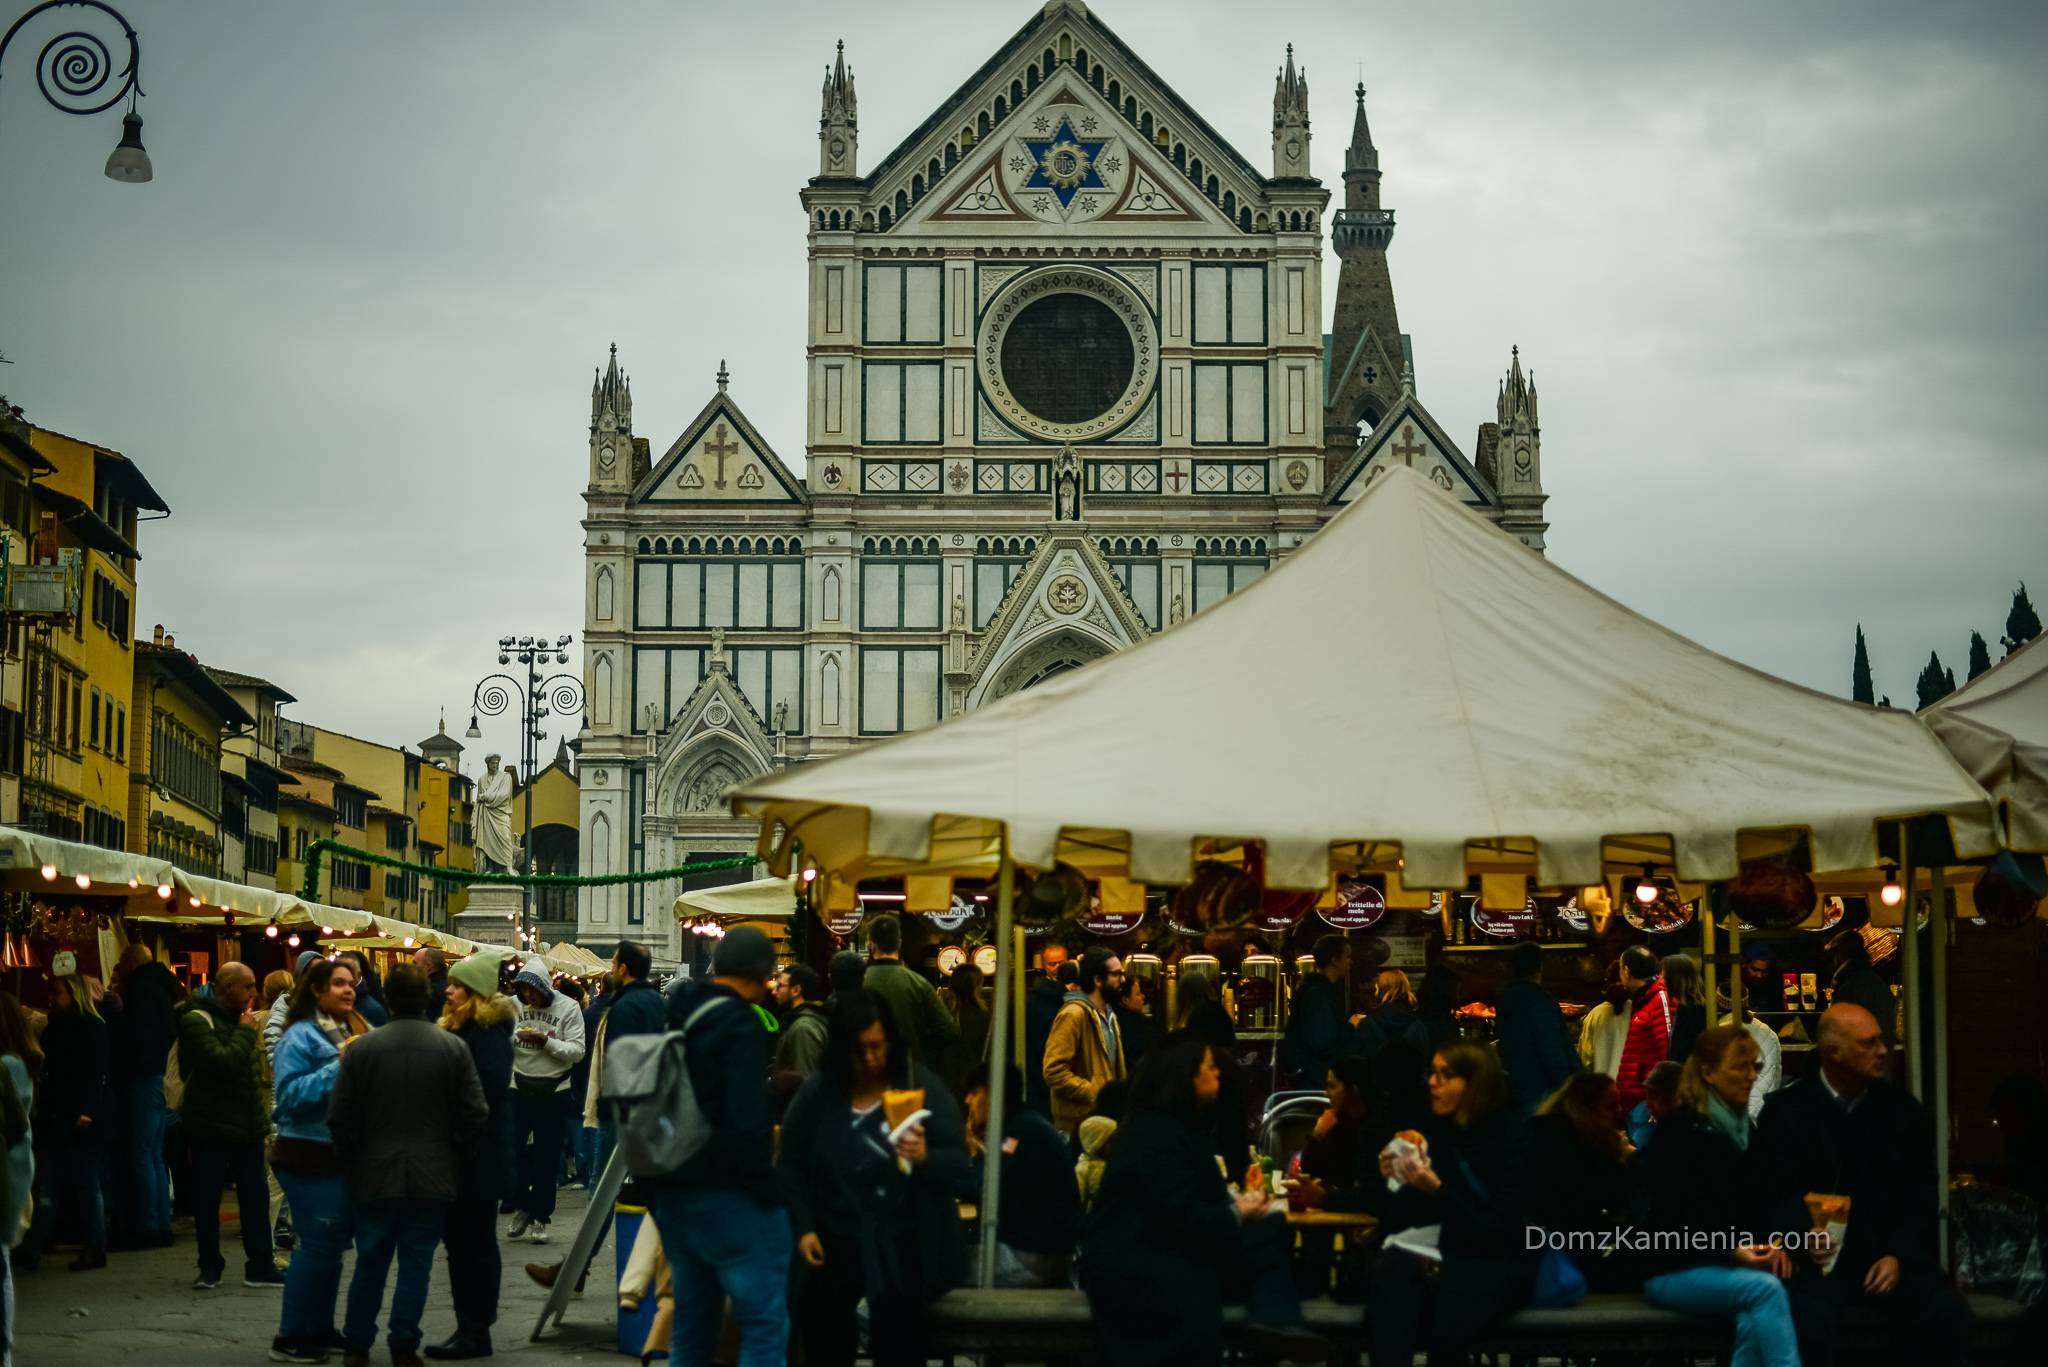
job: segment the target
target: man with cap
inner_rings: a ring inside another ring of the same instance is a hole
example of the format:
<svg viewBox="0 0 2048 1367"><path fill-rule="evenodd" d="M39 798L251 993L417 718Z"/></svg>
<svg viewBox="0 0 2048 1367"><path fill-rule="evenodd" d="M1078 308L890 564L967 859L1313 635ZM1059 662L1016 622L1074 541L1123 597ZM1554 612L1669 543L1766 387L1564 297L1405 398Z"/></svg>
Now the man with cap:
<svg viewBox="0 0 2048 1367"><path fill-rule="evenodd" d="M574 1000L554 990L544 969L529 962L516 976L513 987L519 1005L514 1016L514 1079L515 1153L519 1159L512 1200L514 1210L508 1237L546 1244L555 1204L559 1160L572 1107L570 1071L586 1050L581 1009Z"/></svg>
<svg viewBox="0 0 2048 1367"><path fill-rule="evenodd" d="M1745 1003L1751 1011L1777 1011L1783 1009L1783 992L1781 979L1774 969L1774 950L1766 941L1752 941L1743 948L1742 987Z"/></svg>
<svg viewBox="0 0 2048 1367"><path fill-rule="evenodd" d="M685 983L670 998L668 1027L687 1031L686 1057L697 1105L713 1129L711 1140L679 1170L656 1184L655 1216L674 1287L675 1318L670 1362L708 1362L719 1336L722 1308L729 1298L740 1332L739 1367L779 1367L786 1360L789 1325L785 1291L793 1242L773 1166L773 1120L767 1083L773 1044L759 1005L767 999L775 962L772 946L761 930L741 925L718 942L709 981Z"/></svg>

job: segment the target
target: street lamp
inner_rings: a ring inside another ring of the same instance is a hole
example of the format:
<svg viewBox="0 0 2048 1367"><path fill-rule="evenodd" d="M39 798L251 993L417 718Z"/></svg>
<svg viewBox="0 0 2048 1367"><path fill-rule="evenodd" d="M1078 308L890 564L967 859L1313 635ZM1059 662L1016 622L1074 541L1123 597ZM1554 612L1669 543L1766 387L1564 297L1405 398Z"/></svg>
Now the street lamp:
<svg viewBox="0 0 2048 1367"><path fill-rule="evenodd" d="M37 80L46 102L62 112L85 116L103 112L126 98L131 106L123 118L123 136L105 164L104 175L122 183L144 183L153 179L153 169L141 140L142 120L136 108L137 99L144 94L139 87L139 38L123 16L100 0L47 0L22 15L0 39L0 67L4 67L4 55L14 36L28 21L48 10L69 6L100 10L121 26L128 46L128 64L117 73L113 67L113 55L105 41L95 34L78 29L61 33L46 43L36 61ZM96 104L90 102L118 77L120 83L111 96Z"/></svg>
<svg viewBox="0 0 2048 1367"><path fill-rule="evenodd" d="M521 854L522 873L533 872L533 826L532 797L539 752L546 739L546 717L582 711L584 693L579 679L563 672L543 677L550 664L567 665L573 636L564 633L550 646L546 636L501 637L497 647L499 664L519 663L527 668L524 682L508 674L491 674L478 683L473 699L472 719L465 738L481 738L480 715L501 716L512 709L516 697L521 728L521 779L524 790L524 830ZM531 884L523 884L519 940L523 947L532 928L533 897Z"/></svg>

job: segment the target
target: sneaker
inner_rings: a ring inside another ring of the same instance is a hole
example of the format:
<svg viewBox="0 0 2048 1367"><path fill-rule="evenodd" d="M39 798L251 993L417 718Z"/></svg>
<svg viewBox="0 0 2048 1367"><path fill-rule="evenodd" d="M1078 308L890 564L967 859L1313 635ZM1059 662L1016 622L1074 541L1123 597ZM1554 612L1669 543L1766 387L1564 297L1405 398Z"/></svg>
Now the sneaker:
<svg viewBox="0 0 2048 1367"><path fill-rule="evenodd" d="M517 1239L525 1235L532 1223L532 1217L523 1211L515 1211L512 1217L512 1221L507 1233L508 1238Z"/></svg>
<svg viewBox="0 0 2048 1367"><path fill-rule="evenodd" d="M580 1181L571 1181L564 1186L563 1190L574 1191L581 1191L586 1190L586 1184Z"/></svg>
<svg viewBox="0 0 2048 1367"><path fill-rule="evenodd" d="M193 1289L200 1290L211 1290L219 1287L223 1273L208 1274L203 1272L198 1275L193 1284Z"/></svg>
<svg viewBox="0 0 2048 1367"><path fill-rule="evenodd" d="M244 1285L253 1288L280 1288L284 1286L286 1279L283 1273L273 1268L246 1275L244 1279Z"/></svg>
<svg viewBox="0 0 2048 1367"><path fill-rule="evenodd" d="M286 1339L281 1335L274 1338L269 1350L269 1361L285 1363L312 1364L325 1363L330 1353L326 1347L307 1343L299 1343Z"/></svg>
<svg viewBox="0 0 2048 1367"><path fill-rule="evenodd" d="M549 1225L547 1221L537 1220L532 1223L528 1239L532 1244L545 1244L549 1242Z"/></svg>
<svg viewBox="0 0 2048 1367"><path fill-rule="evenodd" d="M526 1274L537 1284L545 1288L552 1289L556 1282L562 1264L558 1262L551 1264L530 1263L525 1265ZM580 1275L571 1296L580 1299L584 1294L589 1271L587 1266L584 1273Z"/></svg>

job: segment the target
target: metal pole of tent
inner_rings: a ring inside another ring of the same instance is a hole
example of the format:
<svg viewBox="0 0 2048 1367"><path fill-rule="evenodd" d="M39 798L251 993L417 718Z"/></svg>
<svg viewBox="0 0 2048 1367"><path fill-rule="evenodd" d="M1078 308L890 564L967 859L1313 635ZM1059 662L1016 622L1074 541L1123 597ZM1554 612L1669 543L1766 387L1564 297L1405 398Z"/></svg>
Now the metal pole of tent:
<svg viewBox="0 0 2048 1367"><path fill-rule="evenodd" d="M1925 1101L1919 1050L1919 1035L1921 1015L1919 976L1919 944L1916 926L1917 909L1915 890L1915 877L1918 871L1913 867L1907 825L1902 822L1899 826L1901 880L1904 892L1900 933L1902 937L1904 988L1904 1028L1901 1038L1905 1070L1910 1091L1916 1100Z"/></svg>
<svg viewBox="0 0 2048 1367"><path fill-rule="evenodd" d="M1000 1194L1000 1159L1006 1123L1007 1076L1003 1066L991 1066L990 1075L988 1128L984 1148L984 1170L979 1214L980 1222L978 1285L983 1289L992 1289L994 1285ZM998 953L990 1025L989 1057L994 1065L1008 1056L1012 987L1011 962L1017 956L1011 940L1014 915L1013 867L1006 826L1000 835L998 906L995 945Z"/></svg>
<svg viewBox="0 0 2048 1367"><path fill-rule="evenodd" d="M1728 925L1728 935L1732 965L1730 969L1730 990L1731 1012L1736 1023L1742 1023L1746 983L1743 968L1741 933L1741 921L1732 915Z"/></svg>
<svg viewBox="0 0 2048 1367"><path fill-rule="evenodd" d="M1023 927L1017 925L1012 932L1013 970L1013 1052L1015 1065L1021 1072L1026 1065L1027 1029L1027 1001L1026 986L1027 974L1026 933Z"/></svg>
<svg viewBox="0 0 2048 1367"><path fill-rule="evenodd" d="M1932 1052L1934 1078L1932 1107L1938 1179L1938 1246L1943 1267L1949 1267L1950 1249L1947 1196L1950 1176L1950 1113L1948 1038L1948 946L1956 922L1946 914L1945 868L1937 866L1930 870L1931 898L1932 999L1928 1034Z"/></svg>
<svg viewBox="0 0 2048 1367"><path fill-rule="evenodd" d="M1710 897L1704 893L1699 900L1702 943L1702 979L1708 1024L1718 1024L1717 997L1717 981L1715 920Z"/></svg>

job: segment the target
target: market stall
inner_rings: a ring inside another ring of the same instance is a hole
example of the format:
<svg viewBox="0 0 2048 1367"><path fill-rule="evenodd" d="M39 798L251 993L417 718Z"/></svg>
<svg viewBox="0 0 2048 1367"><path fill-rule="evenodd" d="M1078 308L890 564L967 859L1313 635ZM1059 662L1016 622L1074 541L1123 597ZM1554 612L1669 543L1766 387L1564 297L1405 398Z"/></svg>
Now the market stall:
<svg viewBox="0 0 2048 1367"><path fill-rule="evenodd" d="M780 959L790 958L790 928L797 909L797 879L793 877L773 877L686 891L676 896L672 910L680 926L697 935L720 938L733 926L750 923L768 936Z"/></svg>
<svg viewBox="0 0 2048 1367"><path fill-rule="evenodd" d="M1475 516L1410 471L1396 467L1256 584L1137 647L927 730L758 778L736 790L733 810L762 819L761 853L777 873L817 868L825 908L850 902L865 879L901 878L908 910L920 879L972 880L995 891L996 997L991 1049L1005 1053L1021 956L1015 937L1018 865L1071 908L1076 880L1089 910L1175 913L1194 934L1245 922L1291 890L1332 907L1363 885L1391 909L1442 915L1450 897L1490 912L1526 913L1533 898L1636 898L1698 902L1709 886L1773 867L1807 879L1881 879L1881 831L1915 819L1938 835L1948 860L1988 857L1998 846L1991 800L1916 717L1818 694L1725 659L1620 606ZM1300 591L1310 576L1348 595Z"/></svg>

